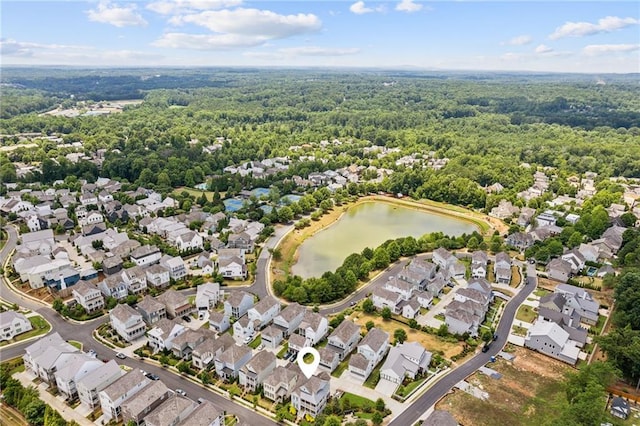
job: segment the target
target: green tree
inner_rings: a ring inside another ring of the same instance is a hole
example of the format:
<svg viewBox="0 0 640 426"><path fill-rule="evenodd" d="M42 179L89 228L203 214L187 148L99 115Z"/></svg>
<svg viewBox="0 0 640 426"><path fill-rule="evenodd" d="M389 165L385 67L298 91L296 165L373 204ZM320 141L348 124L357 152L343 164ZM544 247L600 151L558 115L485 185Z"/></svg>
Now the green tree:
<svg viewBox="0 0 640 426"><path fill-rule="evenodd" d="M380 246L374 250L372 262L375 269L384 269L389 265L390 261L390 256L388 252L384 247Z"/></svg>
<svg viewBox="0 0 640 426"><path fill-rule="evenodd" d="M382 414L378 411L376 411L372 416L371 418L372 424L378 426L382 424L383 422L383 418Z"/></svg>
<svg viewBox="0 0 640 426"><path fill-rule="evenodd" d="M407 334L405 330L400 328L399 328L394 331L394 339L399 343L403 343L405 342L407 338Z"/></svg>
<svg viewBox="0 0 640 426"><path fill-rule="evenodd" d="M369 331L373 328L375 327L375 323L372 321L367 321L365 325L366 330Z"/></svg>
<svg viewBox="0 0 640 426"><path fill-rule="evenodd" d="M333 415L332 415L328 417L327 417L323 424L323 426L341 426L342 424L342 422L340 418Z"/></svg>
<svg viewBox="0 0 640 426"><path fill-rule="evenodd" d="M625 227L633 227L638 219L633 213L629 212L626 212L620 216L620 220L621 220Z"/></svg>
<svg viewBox="0 0 640 426"><path fill-rule="evenodd" d="M365 298L362 304L363 311L366 313L371 313L375 312L375 307L372 300L369 298Z"/></svg>
<svg viewBox="0 0 640 426"><path fill-rule="evenodd" d="M601 336L595 339L600 345L601 349L607 354L607 358L613 365L619 369L622 375L634 381L640 379L640 330L633 330L628 323L626 327L619 327L614 329L606 335Z"/></svg>
<svg viewBox="0 0 640 426"><path fill-rule="evenodd" d="M376 410L382 413L386 410L386 406L384 401L382 398L378 398L375 403L376 405Z"/></svg>
<svg viewBox="0 0 640 426"><path fill-rule="evenodd" d="M57 298L53 300L52 307L56 312L61 313L65 306L65 305L62 299L61 298Z"/></svg>
<svg viewBox="0 0 640 426"><path fill-rule="evenodd" d="M287 223L291 221L294 217L293 212L290 207L286 206L285 206L278 210L278 220L283 223Z"/></svg>
<svg viewBox="0 0 640 426"><path fill-rule="evenodd" d="M640 330L640 271L634 270L628 270L621 275L615 289L616 309L613 318L615 324L619 327L623 327L628 325L635 330Z"/></svg>
<svg viewBox="0 0 640 426"><path fill-rule="evenodd" d="M381 314L382 318L386 321L391 319L392 313L389 307L384 307L381 312Z"/></svg>

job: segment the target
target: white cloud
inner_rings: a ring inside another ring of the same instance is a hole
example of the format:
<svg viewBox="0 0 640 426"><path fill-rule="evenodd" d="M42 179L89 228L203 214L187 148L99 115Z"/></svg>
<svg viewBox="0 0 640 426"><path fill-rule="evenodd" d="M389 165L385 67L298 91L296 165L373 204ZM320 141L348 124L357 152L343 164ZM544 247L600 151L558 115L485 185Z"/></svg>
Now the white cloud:
<svg viewBox="0 0 640 426"><path fill-rule="evenodd" d="M156 47L180 49L207 50L226 50L247 47L253 47L264 44L268 39L264 37L250 36L246 36L234 34L198 34L176 33L166 33L151 44Z"/></svg>
<svg viewBox="0 0 640 426"><path fill-rule="evenodd" d="M423 7L423 5L414 3L413 0L401 0L401 2L396 5L395 10L410 13L420 11Z"/></svg>
<svg viewBox="0 0 640 426"><path fill-rule="evenodd" d="M535 53L540 54L549 53L553 51L554 50L550 47L543 44L539 44L534 50Z"/></svg>
<svg viewBox="0 0 640 426"><path fill-rule="evenodd" d="M360 15L361 14L371 13L375 11L373 8L366 7L364 1L361 0L351 5L349 9L352 13Z"/></svg>
<svg viewBox="0 0 640 426"><path fill-rule="evenodd" d="M606 32L610 32L624 28L628 26L640 24L640 20L631 17L623 18L611 16L600 19L597 23L583 22L567 22L555 30L555 31L548 37L553 40L565 37L578 37L596 34Z"/></svg>
<svg viewBox="0 0 640 426"><path fill-rule="evenodd" d="M301 34L317 32L322 28L322 22L318 17L312 14L282 15L266 10L240 8L232 10L209 11L176 17L170 21L175 24L189 23L204 27L214 32L227 34L269 39L275 39L284 38Z"/></svg>
<svg viewBox="0 0 640 426"><path fill-rule="evenodd" d="M134 4L123 6L111 5L109 1L102 1L98 4L98 8L87 11L88 18L91 21L109 24L117 27L134 26L146 26L147 22L140 14L136 12L137 6Z"/></svg>
<svg viewBox="0 0 640 426"><path fill-rule="evenodd" d="M17 56L28 57L36 55L38 52L51 51L63 51L86 50L90 49L88 46L72 45L46 44L29 42L20 42L13 39L2 38L0 41L0 55L7 56Z"/></svg>
<svg viewBox="0 0 640 426"><path fill-rule="evenodd" d="M600 45L589 45L583 48L583 53L589 56L596 56L617 53L623 53L635 51L640 49L640 44L602 44Z"/></svg>
<svg viewBox="0 0 640 426"><path fill-rule="evenodd" d="M214 10L229 7L238 6L242 4L242 0L160 0L148 4L146 8L162 15L168 15L185 11Z"/></svg>
<svg viewBox="0 0 640 426"><path fill-rule="evenodd" d="M521 35L513 38L506 42L501 43L501 44L505 45L525 45L531 43L533 40L531 36L527 35Z"/></svg>

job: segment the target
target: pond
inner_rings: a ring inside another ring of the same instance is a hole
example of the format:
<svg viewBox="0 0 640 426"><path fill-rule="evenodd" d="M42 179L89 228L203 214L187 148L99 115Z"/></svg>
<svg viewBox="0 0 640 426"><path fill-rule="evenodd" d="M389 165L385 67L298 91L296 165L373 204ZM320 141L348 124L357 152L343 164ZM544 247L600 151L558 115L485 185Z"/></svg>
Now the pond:
<svg viewBox="0 0 640 426"><path fill-rule="evenodd" d="M432 232L442 232L446 235L455 236L471 233L478 230L477 226L469 222L450 217L403 207L381 202L367 202L352 207L334 224L304 241L298 249L298 261L292 267L292 273L307 278L320 276L327 271L335 271L349 254L361 252L366 247L375 248L387 240L409 236L417 238Z"/></svg>

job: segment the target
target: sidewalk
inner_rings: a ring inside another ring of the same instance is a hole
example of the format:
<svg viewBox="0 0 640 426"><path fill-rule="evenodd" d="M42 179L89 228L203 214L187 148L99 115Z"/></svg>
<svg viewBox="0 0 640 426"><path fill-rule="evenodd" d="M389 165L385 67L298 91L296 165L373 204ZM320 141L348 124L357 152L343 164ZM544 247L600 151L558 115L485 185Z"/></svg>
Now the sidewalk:
<svg viewBox="0 0 640 426"><path fill-rule="evenodd" d="M79 412L82 406L80 404L75 410L65 404L61 397L55 397L47 391L48 385L44 382L35 387L39 393L40 399L57 411L66 421L74 421L83 426L93 426L94 424ZM24 387L34 386L32 379L34 378L29 372L21 372L13 375L13 377L19 380Z"/></svg>

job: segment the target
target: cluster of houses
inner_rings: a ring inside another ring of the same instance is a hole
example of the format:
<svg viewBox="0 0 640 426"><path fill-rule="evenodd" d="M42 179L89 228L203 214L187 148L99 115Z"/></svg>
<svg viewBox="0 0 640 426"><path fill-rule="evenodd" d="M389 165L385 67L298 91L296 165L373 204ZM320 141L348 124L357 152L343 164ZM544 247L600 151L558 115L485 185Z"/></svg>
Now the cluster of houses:
<svg viewBox="0 0 640 426"><path fill-rule="evenodd" d="M599 317L599 305L585 289L566 284L559 284L553 293L543 296L540 300L537 320L528 331L524 342L524 346L570 364L574 366L579 358L580 351L588 342L587 328L596 325Z"/></svg>
<svg viewBox="0 0 640 426"><path fill-rule="evenodd" d="M110 421L158 426L170 424L175 426L201 424L216 426L224 425L224 413L209 401L200 399L196 402L170 389L161 380L154 380L140 370L136 369L126 371L113 360L104 362L92 355L83 352L62 339L58 333L53 333L40 339L26 348L23 357L26 370L46 383L65 397L68 402L78 401L88 409L92 411L100 407L103 413L101 418L104 425Z"/></svg>

